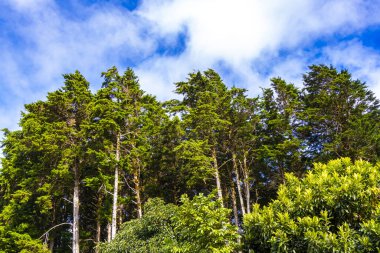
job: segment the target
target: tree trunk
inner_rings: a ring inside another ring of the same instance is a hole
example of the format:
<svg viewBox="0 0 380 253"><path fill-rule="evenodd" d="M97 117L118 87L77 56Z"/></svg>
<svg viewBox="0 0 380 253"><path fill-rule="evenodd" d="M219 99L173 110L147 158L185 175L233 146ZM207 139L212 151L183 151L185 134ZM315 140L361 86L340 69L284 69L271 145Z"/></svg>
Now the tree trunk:
<svg viewBox="0 0 380 253"><path fill-rule="evenodd" d="M118 227L122 227L121 226L123 222L123 215L124 205L122 204L120 204L118 209L119 211L118 223Z"/></svg>
<svg viewBox="0 0 380 253"><path fill-rule="evenodd" d="M97 207L96 227L96 235L95 242L97 246L98 246L101 240L101 216L100 209L102 205L102 201L103 197L102 193L99 193ZM99 252L99 248L97 247L95 247L95 252L97 253Z"/></svg>
<svg viewBox="0 0 380 253"><path fill-rule="evenodd" d="M111 232L112 228L111 230L111 224L109 223L107 223L107 242L110 242L111 240Z"/></svg>
<svg viewBox="0 0 380 253"><path fill-rule="evenodd" d="M54 251L54 239L52 238L53 239L49 238L49 251L52 252Z"/></svg>
<svg viewBox="0 0 380 253"><path fill-rule="evenodd" d="M135 192L136 196L137 212L137 216L138 218L142 218L142 210L141 193L140 185L139 174L139 170L136 170L134 174L134 178Z"/></svg>
<svg viewBox="0 0 380 253"><path fill-rule="evenodd" d="M76 164L75 163L74 172L74 185L73 206L73 233L72 248L72 252L74 253L78 253L80 252L79 245L79 218L80 220L79 211L79 204L80 206L79 198L79 194L80 182L78 165Z"/></svg>
<svg viewBox="0 0 380 253"><path fill-rule="evenodd" d="M120 151L120 133L117 133L116 142L116 163L114 177L114 185L113 200L112 215L111 236L111 240L115 239L117 228L117 211L118 203L117 205L118 197L118 193L119 175L119 171Z"/></svg>
<svg viewBox="0 0 380 253"><path fill-rule="evenodd" d="M244 183L245 189L246 203L247 213L250 213L250 190L249 177L249 173L247 163L246 153L244 151L243 162L243 167Z"/></svg>
<svg viewBox="0 0 380 253"><path fill-rule="evenodd" d="M214 146L212 150L212 154L213 162L214 172L216 183L217 188L218 198L221 202L221 203L223 207L223 196L222 192L221 183L219 172L219 168L218 167L216 151L215 147Z"/></svg>
<svg viewBox="0 0 380 253"><path fill-rule="evenodd" d="M238 212L237 207L236 194L233 182L232 181L231 190L231 197L233 209L234 217L234 222L237 227L239 227L239 223Z"/></svg>
<svg viewBox="0 0 380 253"><path fill-rule="evenodd" d="M49 243L48 247L50 252L53 252L54 251L55 239L54 233L50 233L49 239ZM52 224L55 224L56 220L56 205L55 201L54 201L52 213Z"/></svg>
<svg viewBox="0 0 380 253"><path fill-rule="evenodd" d="M241 206L242 215L244 216L246 212L245 213L245 208L243 196L240 182L240 177L238 168L236 158L236 154L234 153L233 152L232 157L234 172L236 177L236 181L238 192L240 202Z"/></svg>
<svg viewBox="0 0 380 253"><path fill-rule="evenodd" d="M98 245L99 245L101 238L101 226L100 221L101 220L97 219L96 226L96 236L95 243L96 241L95 253L98 253L99 251Z"/></svg>
<svg viewBox="0 0 380 253"><path fill-rule="evenodd" d="M234 218L235 222L234 222L237 228L239 228L239 220L237 207L236 194L233 182L232 180L231 194L233 208ZM240 235L237 239L238 246L239 245L241 245L241 239ZM243 252L239 250L238 253L242 253Z"/></svg>

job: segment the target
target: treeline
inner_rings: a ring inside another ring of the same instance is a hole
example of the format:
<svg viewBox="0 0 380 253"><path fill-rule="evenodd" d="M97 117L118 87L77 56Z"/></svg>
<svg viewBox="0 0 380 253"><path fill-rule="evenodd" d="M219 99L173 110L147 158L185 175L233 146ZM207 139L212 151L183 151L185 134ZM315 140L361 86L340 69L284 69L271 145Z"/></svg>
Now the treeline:
<svg viewBox="0 0 380 253"><path fill-rule="evenodd" d="M213 240L226 252L237 249L242 237L237 234L237 226L242 233L251 233L242 224L243 216L252 217L252 204L267 204L276 197L279 185L288 181L286 173L291 172L297 177L302 177L311 170L313 162L323 162L342 157L348 157L355 161L362 159L373 163L378 161L380 149L380 115L379 102L363 82L353 79L346 70L339 71L330 66L314 65L304 74L302 89L280 78L272 78L270 88L264 88L259 96L250 98L245 89L227 86L214 70L190 73L187 80L175 84L175 91L182 99L161 102L141 89L138 79L131 68L120 74L115 66L102 74L104 81L101 88L94 94L90 91L88 81L78 72L64 75L64 87L48 94L46 100L26 105L20 121L20 130L12 131L4 130L2 167L0 173L0 252L45 252L91 252L107 250L107 246L96 247L99 243L113 240L122 224L129 221L121 233L142 233L139 228L152 237L156 233L163 236L158 242L170 233L178 239L168 247L181 252L192 252L194 245L185 243L189 238L212 251L216 246L194 237L200 230L192 230L192 220L185 220L202 211L198 206L206 206L210 212L215 211L215 225L225 223L223 230L205 225L204 240ZM154 219L168 223L153 231L145 231L146 224L157 224ZM252 242L245 242L243 249L260 245ZM207 229L221 235L214 240ZM153 197L175 205L166 205ZM226 225L225 218L235 226ZM262 251L271 249L262 245ZM217 205L211 200L214 195ZM185 239L176 237L186 235ZM227 236L231 242L226 244ZM127 240L123 245L128 248Z"/></svg>

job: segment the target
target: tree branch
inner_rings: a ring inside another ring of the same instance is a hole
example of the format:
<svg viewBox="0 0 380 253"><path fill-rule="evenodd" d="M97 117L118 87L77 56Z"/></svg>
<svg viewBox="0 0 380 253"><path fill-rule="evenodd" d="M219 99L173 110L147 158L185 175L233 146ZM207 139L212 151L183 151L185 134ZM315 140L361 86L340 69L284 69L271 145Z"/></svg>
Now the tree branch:
<svg viewBox="0 0 380 253"><path fill-rule="evenodd" d="M72 223L62 223L57 225L56 225L52 227L39 237L38 239L40 239L47 234L52 230L56 228L57 227L64 225L72 225Z"/></svg>

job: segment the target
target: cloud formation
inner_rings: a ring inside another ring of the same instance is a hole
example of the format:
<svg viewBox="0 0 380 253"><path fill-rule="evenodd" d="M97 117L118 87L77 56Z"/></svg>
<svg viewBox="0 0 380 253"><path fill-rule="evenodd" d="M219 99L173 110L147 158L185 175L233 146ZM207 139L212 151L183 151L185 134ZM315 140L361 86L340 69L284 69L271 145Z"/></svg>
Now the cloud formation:
<svg viewBox="0 0 380 253"><path fill-rule="evenodd" d="M90 4L83 1L23 0L7 0L0 4L0 58L0 90L3 95L0 102L0 126L15 129L23 104L45 98L47 92L59 88L62 84L61 74L80 70L92 84L92 89L99 89L101 82L100 73L114 65L122 69L128 66L133 67L140 79L143 89L161 99L173 98L174 82L184 80L190 71L214 68L219 72L228 85L247 87L251 95L260 93L259 87L268 86L270 77L280 76L289 81L300 84L302 74L311 63L333 64L351 70L355 78L366 81L380 98L380 49L367 46L361 40L361 32L380 25L380 0L290 0L286 1L270 0L265 1L251 0L144 0L133 10L124 7L120 1L96 1Z"/></svg>

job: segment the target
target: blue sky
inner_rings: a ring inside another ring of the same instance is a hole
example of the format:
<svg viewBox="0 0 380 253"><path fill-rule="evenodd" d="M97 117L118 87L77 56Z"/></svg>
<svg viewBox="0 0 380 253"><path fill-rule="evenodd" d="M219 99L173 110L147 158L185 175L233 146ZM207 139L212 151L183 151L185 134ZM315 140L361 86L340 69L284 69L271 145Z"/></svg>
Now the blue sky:
<svg viewBox="0 0 380 253"><path fill-rule="evenodd" d="M133 67L144 90L162 100L174 97L174 82L185 80L189 72L211 68L219 72L227 84L248 88L250 96L260 94L260 87L268 87L270 77L279 76L300 86L302 75L310 64L331 64L339 68L346 68L357 78L363 81L380 97L380 14L380 0L233 0L169 0L113 1L67 0L63 1L43 0L1 0L0 5L0 78L0 128L17 129L23 105L46 97L47 92L55 90L63 85L62 74L80 70L89 81L94 92L100 87L102 81L100 77L101 72L114 65L120 68Z"/></svg>

